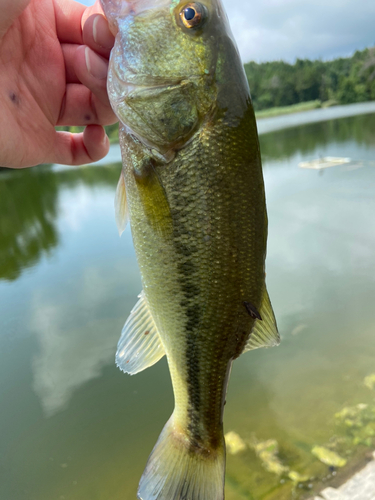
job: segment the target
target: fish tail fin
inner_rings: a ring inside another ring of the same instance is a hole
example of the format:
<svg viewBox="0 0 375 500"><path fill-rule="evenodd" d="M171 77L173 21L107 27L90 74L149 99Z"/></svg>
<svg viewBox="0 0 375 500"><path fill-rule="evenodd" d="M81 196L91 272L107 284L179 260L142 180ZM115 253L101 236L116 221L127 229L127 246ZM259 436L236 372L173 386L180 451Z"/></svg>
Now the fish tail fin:
<svg viewBox="0 0 375 500"><path fill-rule="evenodd" d="M218 449L203 452L199 447L193 448L189 442L187 436L177 430L174 424L172 415L163 430L150 456L144 472L141 478L138 490L138 499L143 500L224 500L225 453L224 437Z"/></svg>

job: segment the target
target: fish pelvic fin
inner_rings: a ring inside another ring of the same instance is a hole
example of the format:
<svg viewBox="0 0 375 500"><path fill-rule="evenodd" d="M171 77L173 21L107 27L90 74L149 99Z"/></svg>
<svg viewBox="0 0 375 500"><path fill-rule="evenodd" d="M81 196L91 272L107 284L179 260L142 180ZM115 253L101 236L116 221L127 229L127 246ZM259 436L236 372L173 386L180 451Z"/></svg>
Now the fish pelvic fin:
<svg viewBox="0 0 375 500"><path fill-rule="evenodd" d="M117 348L116 357L116 363L119 368L126 373L133 375L153 365L165 355L165 351L163 346L156 326L150 311L143 291L142 291L136 304L124 325Z"/></svg>
<svg viewBox="0 0 375 500"><path fill-rule="evenodd" d="M117 185L115 197L115 217L118 230L120 237L125 230L129 217L127 199L126 194L125 181L123 171L122 171Z"/></svg>
<svg viewBox="0 0 375 500"><path fill-rule="evenodd" d="M179 432L174 423L173 414L163 430L149 458L144 472L141 478L137 495L139 500L224 500L225 453L224 437L219 449L204 452L200 449L192 447L187 436Z"/></svg>
<svg viewBox="0 0 375 500"><path fill-rule="evenodd" d="M280 338L274 313L266 287L264 289L261 306L259 311L261 319L256 319L255 323L249 338L244 348L243 352L263 347L269 347L278 346L280 343Z"/></svg>

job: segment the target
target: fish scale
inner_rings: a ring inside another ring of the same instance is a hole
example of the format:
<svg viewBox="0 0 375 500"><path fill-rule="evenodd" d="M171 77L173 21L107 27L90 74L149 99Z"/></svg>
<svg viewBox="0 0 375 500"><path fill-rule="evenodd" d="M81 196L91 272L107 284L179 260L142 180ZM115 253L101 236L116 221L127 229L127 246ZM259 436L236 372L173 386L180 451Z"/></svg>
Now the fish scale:
<svg viewBox="0 0 375 500"><path fill-rule="evenodd" d="M176 406L183 422L196 413L200 415L208 435L200 438L202 442L221 432L221 407L224 391L224 380L229 362L237 353L237 338L243 331L249 334L254 322L246 312L243 301L248 299L259 309L264 278L264 250L265 215L263 190L259 190L259 162L249 175L247 167L252 153L247 147L235 148L241 141L232 142L219 123L219 132L205 130L193 141L186 156L183 149L170 164L156 166L170 209L174 233L170 241L157 237L148 222L133 174L133 166L125 161L125 175L134 243L145 290L159 331L163 333L163 341L167 354L178 368L187 367L182 381L172 373L173 386L183 383L188 393L176 398ZM242 133L246 137L251 137L250 118ZM223 181L220 175L219 168L223 169ZM208 232L210 238L207 242L204 237ZM228 127L229 136L233 129ZM261 223L253 224L258 218ZM225 164L220 158L226 157ZM206 402L201 407L201 399Z"/></svg>
<svg viewBox="0 0 375 500"><path fill-rule="evenodd" d="M125 325L120 339L116 362L126 373L135 373L153 364L165 354L171 375L176 407L150 456L137 495L143 500L221 500L224 494L225 447L223 433L223 411L231 364L243 351L263 346L277 345L279 340L275 321L265 285L265 264L267 225L264 189L257 130L246 78L228 27L223 9L218 0L205 0L199 3L159 1L153 9L151 0L139 0L139 13L116 18L114 9L106 9L106 0L102 0L103 8L118 33L110 66L108 90L113 107L123 125L120 130L123 170L116 196L116 211L121 231L128 216L144 289L139 301ZM188 32L179 22L187 4L207 16L195 32ZM127 353L136 357L129 365Z"/></svg>

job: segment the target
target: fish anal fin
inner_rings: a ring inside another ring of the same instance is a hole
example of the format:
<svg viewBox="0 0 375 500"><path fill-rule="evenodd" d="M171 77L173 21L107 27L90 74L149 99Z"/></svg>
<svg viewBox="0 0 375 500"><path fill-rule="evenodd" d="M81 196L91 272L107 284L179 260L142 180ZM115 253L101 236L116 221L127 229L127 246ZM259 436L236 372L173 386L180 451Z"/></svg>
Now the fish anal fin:
<svg viewBox="0 0 375 500"><path fill-rule="evenodd" d="M139 300L133 309L124 326L118 343L116 355L116 363L119 368L126 373L133 375L153 365L164 356L165 351L158 333L157 328L151 314L143 291L139 295Z"/></svg>
<svg viewBox="0 0 375 500"><path fill-rule="evenodd" d="M191 447L188 437L180 434L175 430L173 414L163 430L149 458L144 472L141 478L137 495L140 500L170 500L174 499L203 500L224 500L225 451L224 446L224 438L219 448L208 453L204 453Z"/></svg>
<svg viewBox="0 0 375 500"><path fill-rule="evenodd" d="M116 222L120 237L124 231L126 227L129 218L127 201L126 194L125 181L123 171L122 171L117 185L115 197L115 214Z"/></svg>
<svg viewBox="0 0 375 500"><path fill-rule="evenodd" d="M256 349L262 347L271 347L279 345L280 341L276 320L274 314L268 293L265 286L264 289L259 315L261 319L257 318L249 338L244 348L243 352Z"/></svg>

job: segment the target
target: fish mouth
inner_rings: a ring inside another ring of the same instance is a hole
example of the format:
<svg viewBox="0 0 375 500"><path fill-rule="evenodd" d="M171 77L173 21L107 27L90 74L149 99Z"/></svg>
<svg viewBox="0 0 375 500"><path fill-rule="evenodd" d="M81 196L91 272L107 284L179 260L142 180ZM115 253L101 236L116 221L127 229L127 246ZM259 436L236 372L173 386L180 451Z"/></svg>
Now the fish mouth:
<svg viewBox="0 0 375 500"><path fill-rule="evenodd" d="M118 30L117 23L119 18L125 18L129 16L135 16L151 9L159 9L165 7L169 7L171 4L171 0L100 0L102 8L109 22L111 31L115 36Z"/></svg>
<svg viewBox="0 0 375 500"><path fill-rule="evenodd" d="M115 71L108 79L108 88L112 106L118 118L128 133L135 137L149 149L153 151L163 163L168 163L173 159L177 151L189 143L199 126L200 116L195 102L194 95L190 98L189 90L194 93L195 84L191 77L185 78L172 78L143 76L122 80L115 78ZM183 120L179 119L179 113L183 114Z"/></svg>
<svg viewBox="0 0 375 500"><path fill-rule="evenodd" d="M141 74L132 70L133 69L126 64L120 68L110 65L110 68L108 76L108 92L113 103L118 103L123 102L133 91L144 89L144 90L161 89L181 85L188 82L197 82L205 77L212 77L211 73L185 76L175 76L171 78L149 74Z"/></svg>
<svg viewBox="0 0 375 500"><path fill-rule="evenodd" d="M119 104L125 101L129 95L136 91L143 90L153 90L166 88L180 85L189 80L190 82L191 78L174 78L170 79L163 77L148 75L134 75L133 79L131 75L128 75L126 80L122 80L118 75L114 74L109 77L108 82L108 90L111 97L111 101L114 103Z"/></svg>

